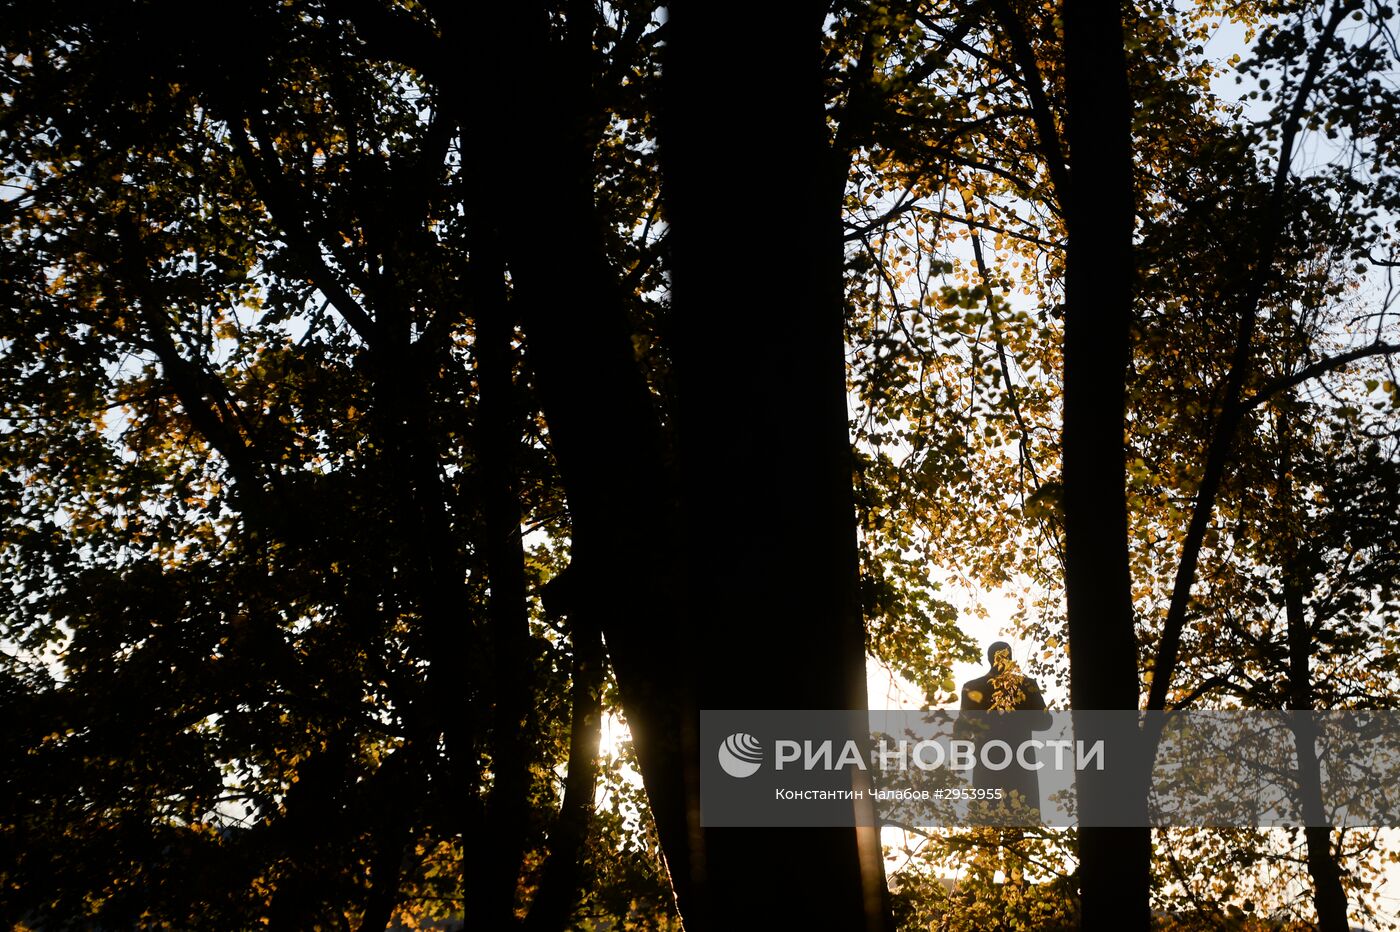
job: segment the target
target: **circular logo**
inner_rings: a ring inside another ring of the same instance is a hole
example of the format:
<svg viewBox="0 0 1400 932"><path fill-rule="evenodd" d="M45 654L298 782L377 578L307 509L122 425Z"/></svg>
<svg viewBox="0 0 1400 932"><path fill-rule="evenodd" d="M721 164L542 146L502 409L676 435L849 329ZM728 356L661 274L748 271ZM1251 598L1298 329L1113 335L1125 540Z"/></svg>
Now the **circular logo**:
<svg viewBox="0 0 1400 932"><path fill-rule="evenodd" d="M736 733L729 736L720 746L718 756L721 767L728 775L738 778L749 777L759 769L762 761L762 748L760 742L754 736L744 733Z"/></svg>

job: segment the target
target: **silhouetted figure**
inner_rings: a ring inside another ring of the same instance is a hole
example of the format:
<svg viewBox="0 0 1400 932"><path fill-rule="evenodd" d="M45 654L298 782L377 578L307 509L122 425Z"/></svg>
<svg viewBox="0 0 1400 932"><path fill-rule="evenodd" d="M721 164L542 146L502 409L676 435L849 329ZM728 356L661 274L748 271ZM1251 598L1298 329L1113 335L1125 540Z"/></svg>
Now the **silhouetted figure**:
<svg viewBox="0 0 1400 932"><path fill-rule="evenodd" d="M1004 792L1002 803L1009 809L1024 807L1040 809L1037 771L1020 766L1015 758L1005 770L993 770L982 766L980 747L989 740L1003 740L1014 751L1031 738L1032 732L1051 728L1052 720L1041 691L1035 680L1020 673L1012 660L1010 644L995 641L988 649L987 656L990 668L986 674L963 684L960 709L964 711L988 712L997 710L1039 714L1023 714L989 717L985 727L974 731L959 729L978 743L978 763L973 772L973 786L980 789L1001 788Z"/></svg>

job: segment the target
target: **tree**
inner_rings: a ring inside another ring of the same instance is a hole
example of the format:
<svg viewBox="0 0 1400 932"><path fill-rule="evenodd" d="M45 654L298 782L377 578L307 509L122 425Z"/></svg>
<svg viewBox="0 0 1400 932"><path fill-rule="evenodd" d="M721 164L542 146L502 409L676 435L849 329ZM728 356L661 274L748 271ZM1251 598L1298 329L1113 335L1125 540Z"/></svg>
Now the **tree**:
<svg viewBox="0 0 1400 932"><path fill-rule="evenodd" d="M7 638L35 658L55 642L64 650L61 677L25 671L6 696L32 725L17 737L7 840L26 855L5 869L9 920L150 922L186 927L385 925L397 910L462 909L494 925L514 924L519 895L529 894L536 928L566 924L591 876L624 877L622 909L669 910L645 832L593 807L601 667L597 632L578 611L541 610L542 583L560 569L551 549L522 554L521 519L555 522L561 494L523 374L503 268L472 204L445 93L422 74L389 64L349 21L316 5L254 8L223 37L172 35L161 3L112 9L68 3L11 20L4 46L12 80L4 131L6 173L22 194L6 204L7 286L7 459L13 466L5 553L24 598L7 618ZM562 797L554 769L569 765ZM629 794L614 774L613 798Z"/></svg>
<svg viewBox="0 0 1400 932"><path fill-rule="evenodd" d="M290 924L387 924L415 872L441 876L426 855L461 857L445 893L486 926L514 926L525 879L530 926L567 923L582 886L600 681L597 642L604 638L679 906L695 927L726 921L711 903L792 918L795 909L754 884L755 866L784 834L695 835L696 713L702 704L863 706L857 555L843 399L839 216L843 169L823 126L820 20L801 32L731 36L722 19L676 11L671 34L782 54L768 99L805 94L805 132L789 154L809 181L791 199L822 220L793 257L824 271L811 295L824 309L790 328L803 343L789 370L753 365L747 387L708 358L708 347L735 332L697 276L679 271L682 316L656 303L655 179L647 174L653 101L636 97L654 78L652 11L577 4L467 11L447 5L307 4L256 9L227 44L155 30L162 6L136 3L115 13L74 3L37 14L16 26L15 87L6 163L26 180L9 228L30 274L12 279L27 306L59 321L81 294L94 295L92 329L107 338L94 362L120 371L122 353L150 354L139 390L161 405L176 436L219 457L200 465L204 507L219 509L200 556L244 575L252 556L282 588L264 591L265 631L249 662L280 646L291 677L309 656L327 664L306 688L339 694L338 717L250 761L227 729L244 698L232 685L196 707L217 740L198 760L213 787L219 766L272 782L250 807L246 849L263 874L240 909ZM811 831L790 866L792 888L826 877L803 907L810 916L881 925L878 841L869 833ZM771 428L785 415L789 376L826 401L808 430L782 430L792 447L750 452L748 481L728 482L730 401L758 401ZM721 246L697 160L681 152L664 209L693 218L666 225L675 269L702 267ZM719 545L778 495L787 573L754 572L763 550L722 561ZM545 521L564 498L569 565L547 588L529 576L558 569L524 550L522 520ZM700 673L732 658L729 639L740 631L765 637L746 672L720 689ZM699 108L699 77L678 53L668 95L677 127ZM209 834L213 861L228 855L206 792L179 815L184 834ZM54 638L53 620L112 632L65 605L20 613L16 629ZM88 392L138 428L152 420L120 377ZM806 663L775 677L771 661L795 643L780 610L804 619ZM532 711L570 679L571 735ZM110 83L126 45L151 50L152 68ZM33 406L66 427L84 422L86 409L40 396ZM665 325L678 328L664 355L638 363L635 346ZM222 203L238 203L242 252L226 257ZM788 579L817 562L834 589L792 592ZM540 64L503 94L494 81L522 56ZM124 441L86 430L96 456L124 457ZM170 564L193 552L187 522L172 529ZM64 680L45 695L82 701L94 687ZM544 216L568 248L544 255L538 222ZM347 837L318 842L313 827L329 819L347 825ZM539 776L567 760L562 799ZM301 714L269 709L294 734L311 727ZM115 544L109 574L128 579L127 553ZM211 602L210 639L232 622ZM71 353L86 360L95 341L75 333ZM598 179L613 170L623 187L600 197ZM89 530L96 541L111 536L98 507ZM242 737L269 738L274 731L258 718ZM48 586L59 602L73 597L62 577ZM130 485L140 508L148 508L148 484ZM558 281L573 283L574 301L559 301ZM60 235L27 240L36 224ZM80 129L64 109L93 118ZM68 731L57 742L80 757Z"/></svg>

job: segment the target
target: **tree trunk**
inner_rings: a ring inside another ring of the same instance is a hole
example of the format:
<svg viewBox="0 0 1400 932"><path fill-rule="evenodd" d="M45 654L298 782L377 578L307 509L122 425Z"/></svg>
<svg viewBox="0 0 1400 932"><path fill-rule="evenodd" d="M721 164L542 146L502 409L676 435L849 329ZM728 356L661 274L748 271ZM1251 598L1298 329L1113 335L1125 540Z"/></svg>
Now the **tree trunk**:
<svg viewBox="0 0 1400 932"><path fill-rule="evenodd" d="M1314 704L1310 670L1313 637L1308 625L1304 601L1308 580L1298 548L1299 538L1292 480L1291 439L1288 414L1280 413L1278 420L1281 450L1279 469L1279 500L1282 506L1283 580L1289 668L1289 705L1297 714L1292 727L1298 764L1299 786L1305 827L1306 865L1314 885L1313 896L1319 932L1346 932L1350 928L1347 917L1348 904L1340 867L1331 846L1332 829L1325 824L1325 810L1316 743L1316 728L1312 715Z"/></svg>
<svg viewBox="0 0 1400 932"><path fill-rule="evenodd" d="M601 736L601 692L604 678L602 645L599 631L594 621L581 619L576 616L569 619L571 645L573 649L570 692L571 720L568 770L559 814L550 830L550 849L537 892L524 925L524 932L563 932L568 928L579 900L584 873L582 861L593 811L598 769L598 747Z"/></svg>
<svg viewBox="0 0 1400 932"><path fill-rule="evenodd" d="M479 398L476 460L481 484L482 555L490 588L487 615L493 710L490 722L493 780L484 811L484 828L493 845L475 856L467 898L480 928L512 928L529 811L529 753L532 688L525 567L517 473L523 430L515 402L512 343L515 329L507 300L504 263L495 229L478 229L471 239L471 311L475 327L474 349Z"/></svg>
<svg viewBox="0 0 1400 932"><path fill-rule="evenodd" d="M841 213L845 174L826 125L821 68L821 9L718 5L678 0L670 4L660 135L666 213L671 247L687 605L700 641L700 708L865 709L864 649L844 357L844 299ZM705 912L686 915L688 929L755 927L870 929L888 924L877 830L873 829L717 829L704 832ZM741 281L723 273L738 262L751 272ZM761 222L736 227L736 219L756 212Z"/></svg>
<svg viewBox="0 0 1400 932"><path fill-rule="evenodd" d="M1087 710L1137 709L1139 696L1136 643L1129 565L1124 438L1133 277L1133 197L1131 123L1120 6L1106 0L1065 0L1063 7L1066 78L1066 131L1071 169L1069 192L1061 192L1067 227L1063 426L1063 466L1067 601L1072 707ZM1147 827L1080 829L1081 928L1088 929L1148 929L1151 834ZM1081 811L1099 795L1099 774L1088 770L1078 776Z"/></svg>
<svg viewBox="0 0 1400 932"><path fill-rule="evenodd" d="M444 87L463 128L464 169L481 191L480 209L499 224L512 290L525 330L526 355L569 506L571 547L568 615L601 623L679 909L687 917L697 906L696 870L699 848L695 747L694 653L680 611L677 505L658 407L636 362L626 305L605 248L605 229L594 202L594 163L589 132L592 73L572 50L591 47L591 4L574 3L569 10L567 46L552 35L545 6L517 2L475 8L433 3L446 42L462 49L463 66Z"/></svg>

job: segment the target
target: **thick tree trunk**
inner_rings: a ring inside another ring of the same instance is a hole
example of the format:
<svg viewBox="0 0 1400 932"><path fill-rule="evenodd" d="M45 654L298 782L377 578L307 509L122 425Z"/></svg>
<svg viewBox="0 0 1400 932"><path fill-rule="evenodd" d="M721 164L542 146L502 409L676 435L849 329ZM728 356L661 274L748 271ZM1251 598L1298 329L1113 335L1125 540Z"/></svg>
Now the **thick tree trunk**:
<svg viewBox="0 0 1400 932"><path fill-rule="evenodd" d="M1308 871L1314 884L1313 900L1318 919L1318 932L1347 932L1350 928L1347 917L1348 902L1341 880L1341 872L1331 845L1332 830L1326 827L1310 827L1305 829L1306 857Z"/></svg>
<svg viewBox="0 0 1400 932"><path fill-rule="evenodd" d="M1060 192L1067 225L1063 456L1067 612L1071 652L1071 699L1074 709L1138 709L1137 653L1129 565L1124 439L1133 273L1133 198L1131 124L1120 6L1108 0L1065 0L1063 10L1065 38L1067 133L1071 171L1069 192ZM1080 829L1081 920L1083 929L1146 929L1149 925L1150 830L1144 827ZM1082 807L1100 793L1095 772L1080 774L1079 791Z"/></svg>
<svg viewBox="0 0 1400 932"><path fill-rule="evenodd" d="M718 5L679 0L670 4L660 140L672 261L687 608L700 641L700 708L865 709L864 638L858 598L858 558L845 378L841 206L845 177L826 124L820 66L821 9ZM876 830L812 829L800 830L721 829L704 832L704 912L686 914L687 928L759 927L857 929L882 928L887 922Z"/></svg>
<svg viewBox="0 0 1400 932"><path fill-rule="evenodd" d="M363 932L380 932L389 926L400 900L400 886L408 847L412 839L412 820L417 811L414 803L424 791L423 764L414 746L407 743L389 755L365 785L366 820L372 828L373 840L369 862L370 886L359 928Z"/></svg>

